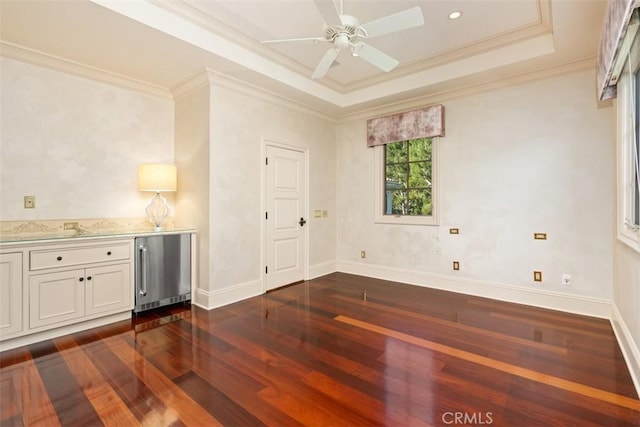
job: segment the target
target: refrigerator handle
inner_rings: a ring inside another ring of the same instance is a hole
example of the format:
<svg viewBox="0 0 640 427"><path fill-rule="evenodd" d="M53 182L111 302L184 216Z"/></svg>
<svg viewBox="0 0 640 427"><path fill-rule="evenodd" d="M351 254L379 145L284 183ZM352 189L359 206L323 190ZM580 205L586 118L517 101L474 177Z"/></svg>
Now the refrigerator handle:
<svg viewBox="0 0 640 427"><path fill-rule="evenodd" d="M139 293L142 297L147 295L147 285L148 253L148 248L142 245L139 248L140 253L141 269L141 283Z"/></svg>

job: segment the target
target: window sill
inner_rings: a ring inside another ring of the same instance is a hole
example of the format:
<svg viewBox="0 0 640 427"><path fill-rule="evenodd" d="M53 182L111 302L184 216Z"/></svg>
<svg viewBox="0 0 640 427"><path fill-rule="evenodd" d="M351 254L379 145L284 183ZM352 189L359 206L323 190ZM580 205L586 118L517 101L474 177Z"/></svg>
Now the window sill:
<svg viewBox="0 0 640 427"><path fill-rule="evenodd" d="M618 240L626 245L636 252L640 253L640 236L638 231L632 231L625 229L619 231L617 235Z"/></svg>
<svg viewBox="0 0 640 427"><path fill-rule="evenodd" d="M435 216L404 216L400 215L396 216L390 215L376 215L374 221L375 223L386 224L409 225L434 226L438 226L439 224Z"/></svg>

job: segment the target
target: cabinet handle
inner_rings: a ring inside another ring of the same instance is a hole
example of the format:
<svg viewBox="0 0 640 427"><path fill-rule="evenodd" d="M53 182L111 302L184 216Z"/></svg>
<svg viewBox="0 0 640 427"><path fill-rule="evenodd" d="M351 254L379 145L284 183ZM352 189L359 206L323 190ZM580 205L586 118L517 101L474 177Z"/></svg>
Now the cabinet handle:
<svg viewBox="0 0 640 427"><path fill-rule="evenodd" d="M92 276L88 276L87 279L88 281L92 280Z"/></svg>
<svg viewBox="0 0 640 427"><path fill-rule="evenodd" d="M83 282L84 280L83 276L82 278L81 276L79 279L80 282Z"/></svg>
<svg viewBox="0 0 640 427"><path fill-rule="evenodd" d="M56 259L58 260L56 261L61 261L63 259L62 256L58 256Z"/></svg>
<svg viewBox="0 0 640 427"><path fill-rule="evenodd" d="M147 261L148 249L144 246L141 245L139 248L141 273L141 283L139 291L140 296L147 296Z"/></svg>
<svg viewBox="0 0 640 427"><path fill-rule="evenodd" d="M108 251L107 254L109 256L113 253L110 251Z"/></svg>

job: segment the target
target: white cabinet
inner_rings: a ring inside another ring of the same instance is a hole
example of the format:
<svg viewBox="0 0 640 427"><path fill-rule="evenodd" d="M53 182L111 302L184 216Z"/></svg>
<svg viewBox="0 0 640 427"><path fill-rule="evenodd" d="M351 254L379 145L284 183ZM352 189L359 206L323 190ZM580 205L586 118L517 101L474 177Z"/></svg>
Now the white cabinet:
<svg viewBox="0 0 640 427"><path fill-rule="evenodd" d="M25 342L26 335L52 336L54 327L58 334L72 325L74 331L82 327L77 324L87 321L87 325L98 325L102 319L129 316L133 307L133 239L97 239L87 241L47 242L6 249L0 255L0 341ZM3 344L0 348L10 347Z"/></svg>
<svg viewBox="0 0 640 427"><path fill-rule="evenodd" d="M119 264L111 266L91 268L86 270L85 275L86 279L85 284L85 309L87 315L91 315L108 312L127 310L132 308L133 302L133 287L130 279L131 275L131 268L130 264Z"/></svg>
<svg viewBox="0 0 640 427"><path fill-rule="evenodd" d="M29 312L29 328L34 328L80 318L84 315L84 295L83 270L68 271L31 276L29 280L29 293L30 297Z"/></svg>
<svg viewBox="0 0 640 427"><path fill-rule="evenodd" d="M34 328L73 320L102 313L107 313L126 310L131 308L132 290L130 275L131 268L129 264L117 264L107 266L35 275L30 277L29 283L30 289L30 320L29 327Z"/></svg>
<svg viewBox="0 0 640 427"><path fill-rule="evenodd" d="M22 252L15 253L6 253L0 254L0 339L19 333L23 330L22 313L23 315L23 277Z"/></svg>

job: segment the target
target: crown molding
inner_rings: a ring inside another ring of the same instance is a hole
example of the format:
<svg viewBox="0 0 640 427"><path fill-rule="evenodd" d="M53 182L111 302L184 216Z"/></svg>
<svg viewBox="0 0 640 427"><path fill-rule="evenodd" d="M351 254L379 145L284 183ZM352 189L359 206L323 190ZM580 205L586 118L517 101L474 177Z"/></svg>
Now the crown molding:
<svg viewBox="0 0 640 427"><path fill-rule="evenodd" d="M86 65L80 63L4 41L0 41L0 56L21 61L85 78L158 97L172 99L172 94L168 89L139 80L133 79L122 75Z"/></svg>
<svg viewBox="0 0 640 427"><path fill-rule="evenodd" d="M590 69L595 66L595 57L586 58L556 66L521 74L514 74L510 76L482 83L411 98L396 102L386 103L382 106L360 109L352 113L334 114L314 108L310 105L297 101L255 85L207 69L187 80L169 89L154 85L117 74L3 41L0 41L0 56L10 58L123 88L166 99L175 99L204 84L213 84L278 105L309 114L337 124L360 119L366 119L380 115L391 114L433 103L440 103L445 101L527 82Z"/></svg>
<svg viewBox="0 0 640 427"><path fill-rule="evenodd" d="M346 114L337 120L338 124L356 120L361 120L379 116L393 114L421 107L425 105L442 103L447 101L489 91L522 84L532 81L545 79L595 68L596 62L596 57L588 57L556 66L540 69L525 73L516 73L509 76L481 83L438 92L406 99L401 101L388 103L383 106L359 110L353 113Z"/></svg>
<svg viewBox="0 0 640 427"><path fill-rule="evenodd" d="M206 69L197 74L173 86L170 90L174 99L177 99L181 97L186 95L192 91L200 88L209 85L209 79L208 70Z"/></svg>
<svg viewBox="0 0 640 427"><path fill-rule="evenodd" d="M277 105L315 116L333 123L337 123L338 118L334 115L315 108L305 103L299 102L279 94L241 80L236 79L207 68L200 73L191 78L184 81L171 89L174 98L176 99L206 84L224 88Z"/></svg>

